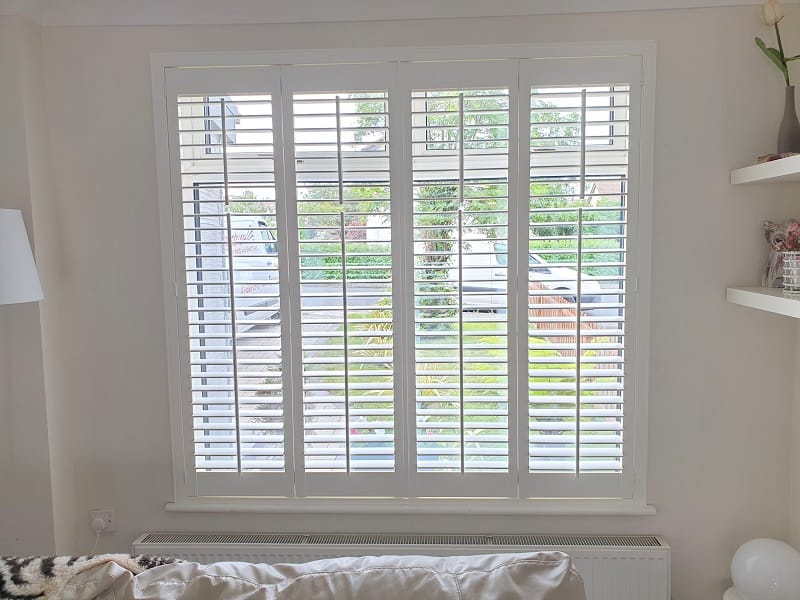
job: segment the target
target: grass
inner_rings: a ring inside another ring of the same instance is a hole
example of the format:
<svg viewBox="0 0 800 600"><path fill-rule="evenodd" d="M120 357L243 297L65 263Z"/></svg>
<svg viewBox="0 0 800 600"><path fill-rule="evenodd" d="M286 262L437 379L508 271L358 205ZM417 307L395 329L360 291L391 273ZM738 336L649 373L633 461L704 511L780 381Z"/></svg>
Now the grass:
<svg viewBox="0 0 800 600"><path fill-rule="evenodd" d="M465 351L466 358L507 359L508 354L505 349L496 347L504 343L507 323L487 320L478 322L465 322L462 329L465 335L477 332L482 334L476 339L470 339L470 343L481 343L486 347ZM385 383L389 375L370 376L369 372L375 370L391 370L393 363L392 349L365 349L351 351L352 359L386 357L386 363L360 362L356 359L349 364L350 377L358 377L359 383ZM438 362L435 367L417 375L417 384L422 391L422 395L437 395L433 389L426 389L425 384L433 385L451 382L459 376L459 362ZM368 339L367 345L389 345L392 339L380 334L392 325L385 323L375 323L365 327L361 324L350 331L368 332L374 331L375 335ZM502 388L507 384L507 375L494 374L469 375L470 383L494 384ZM423 346L417 348L415 357L418 364L425 364L425 359L440 359L447 354L440 349L427 349ZM498 371L507 366L502 362L469 362L469 371ZM555 361L551 363L539 363L537 369L550 371L571 370L575 364ZM555 383L572 381L572 376L556 377L552 376L540 377L533 375L530 379L531 383ZM530 357L540 359L544 357L561 358L556 350L534 349L529 350ZM380 309L372 312L350 315L354 318L388 317L391 313L387 309ZM439 344L458 344L459 336L443 333L435 338ZM317 351L315 358L341 358L341 350ZM372 390L354 390L352 395L390 395L392 391ZM475 390L474 396L497 397L497 390ZM547 392L533 390L533 395L573 395L568 391ZM320 382L334 383L343 380L343 376L333 377L321 377ZM544 344L545 340L532 336L528 339L533 344ZM451 358L458 358L458 348L453 348ZM611 377L593 379L595 381L614 381ZM325 370L325 365L321 365L319 370ZM343 332L343 325L336 332ZM584 355L592 355L591 350ZM587 396L592 392L584 392Z"/></svg>
<svg viewBox="0 0 800 600"><path fill-rule="evenodd" d="M480 385L480 389L470 389L470 396L477 399L464 402L464 411L490 411L494 409L507 409L508 395L508 375L496 373L508 369L506 350L498 347L506 342L507 322L487 320L463 322L463 335L479 335L469 343L483 344L482 348L466 351L465 357L475 359L501 359L500 362L470 362L466 383ZM427 363L425 371L419 371L419 365L426 365L426 359L441 359L444 353L438 349L427 349L423 346L417 347L415 358L418 366L416 378L418 404L429 410L452 411L452 415L428 416L429 434L458 433L461 403L458 388L461 382L458 362ZM350 409L391 409L393 405L393 355L391 349L366 349L350 351L351 360L348 364L349 383L389 385L390 389L349 389ZM555 376L553 372L574 370L574 364L554 360L562 358L556 350L531 348L529 352L531 358L553 357L553 362L537 363L536 370L548 370L550 375L538 377L534 374L530 378L530 384L557 383L574 383L573 375ZM504 415L469 414L464 416L467 435L479 437L502 433L508 417ZM359 342L364 345L391 345L391 338L384 334L391 328L391 324L379 322L351 324L350 332L367 333L367 339ZM306 369L314 383L345 384L344 372L330 377L330 365L321 364ZM575 417L553 416L538 416L531 419L531 429L536 432L536 425L557 422L575 422ZM391 318L391 311L384 307L367 312L350 314L352 319ZM574 399L574 392L567 390L532 390L531 396L561 396ZM487 441L468 443L467 447L496 448L508 449L508 442ZM423 447L446 450L460 447L460 441L427 443L422 440ZM314 359L342 359L342 350L323 350L315 353ZM437 344L458 344L459 336L442 331L436 336ZM571 430L549 430L546 435L563 435L566 447L575 443ZM393 422L393 416L365 416L365 422ZM536 410L563 408L559 403L535 404ZM593 377L592 382L615 382L615 377ZM546 340L532 336L528 338L531 345L543 345ZM582 400L598 393L590 391L582 391ZM358 361L359 358L386 359L378 362ZM376 398L387 396L386 402L375 402ZM335 333L341 335L345 327L339 326ZM450 358L457 358L459 351L455 349ZM384 374L370 375L370 371L383 371ZM324 405L325 397L321 395L317 401ZM486 423L496 423L498 427L493 428ZM356 445L370 446L368 441ZM420 433L424 438L425 430L420 428ZM312 375L316 369L320 376ZM476 423L471 429L468 423Z"/></svg>

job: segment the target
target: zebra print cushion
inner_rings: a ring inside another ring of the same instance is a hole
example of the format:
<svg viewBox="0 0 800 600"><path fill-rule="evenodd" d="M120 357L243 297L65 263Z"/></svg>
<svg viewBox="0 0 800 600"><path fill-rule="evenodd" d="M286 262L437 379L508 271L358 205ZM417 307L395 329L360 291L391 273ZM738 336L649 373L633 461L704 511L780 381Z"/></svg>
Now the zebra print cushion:
<svg viewBox="0 0 800 600"><path fill-rule="evenodd" d="M117 554L115 555L52 556L15 557L0 557L0 600L46 600L47 591L58 587L58 583L66 582L73 576L84 569L111 561L117 562L135 574L157 566L181 562L177 559L145 555L135 556Z"/></svg>

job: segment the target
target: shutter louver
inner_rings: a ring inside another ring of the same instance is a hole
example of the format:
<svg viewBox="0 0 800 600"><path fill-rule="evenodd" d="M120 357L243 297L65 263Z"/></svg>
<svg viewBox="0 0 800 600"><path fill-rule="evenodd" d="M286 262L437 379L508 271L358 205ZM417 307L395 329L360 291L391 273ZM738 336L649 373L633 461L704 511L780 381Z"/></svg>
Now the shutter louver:
<svg viewBox="0 0 800 600"><path fill-rule="evenodd" d="M532 473L555 472L575 473L620 472L622 468L625 341L627 198L630 89L628 85L557 88L533 88L530 92L530 178L529 235L530 251L528 324L529 340L529 468Z"/></svg>
<svg viewBox="0 0 800 600"><path fill-rule="evenodd" d="M280 330L276 316L280 309L278 265L274 148L272 125L272 101L270 95L245 95L232 97L178 96L178 127L183 216L183 231L191 381L192 412L195 467L198 472L283 472L285 464L282 361Z"/></svg>

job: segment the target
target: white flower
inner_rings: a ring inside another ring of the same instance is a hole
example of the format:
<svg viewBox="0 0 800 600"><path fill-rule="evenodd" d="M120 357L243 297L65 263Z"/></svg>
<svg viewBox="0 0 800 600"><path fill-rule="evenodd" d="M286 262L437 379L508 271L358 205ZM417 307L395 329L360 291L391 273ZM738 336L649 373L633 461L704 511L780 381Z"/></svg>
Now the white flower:
<svg viewBox="0 0 800 600"><path fill-rule="evenodd" d="M763 12L763 19L766 25L773 26L783 18L784 14L784 9L778 0L767 0L762 8Z"/></svg>

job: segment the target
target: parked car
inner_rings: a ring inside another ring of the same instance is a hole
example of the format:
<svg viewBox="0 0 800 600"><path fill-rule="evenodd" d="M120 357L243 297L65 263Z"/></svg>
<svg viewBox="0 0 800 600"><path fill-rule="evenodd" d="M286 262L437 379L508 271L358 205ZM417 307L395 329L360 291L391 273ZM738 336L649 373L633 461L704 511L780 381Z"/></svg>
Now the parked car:
<svg viewBox="0 0 800 600"><path fill-rule="evenodd" d="M463 268L461 272L461 281L463 296L463 306L465 310L494 310L507 306L508 248L506 242L496 242L489 240L467 240L468 250L463 255ZM561 296L567 301L574 302L577 295L578 272L574 269L549 263L536 253L529 253L529 280L540 282L546 289L563 292ZM599 303L602 299L603 289L597 279L584 273L581 278L581 304ZM450 269L448 280L455 281L458 276L458 264Z"/></svg>
<svg viewBox="0 0 800 600"><path fill-rule="evenodd" d="M234 215L231 219L234 277L234 289L237 311L251 312L278 304L278 254L277 243L273 233L263 218L257 217Z"/></svg>

